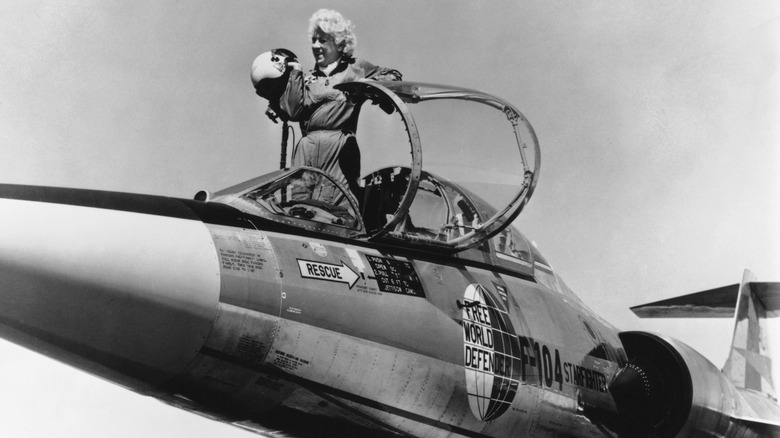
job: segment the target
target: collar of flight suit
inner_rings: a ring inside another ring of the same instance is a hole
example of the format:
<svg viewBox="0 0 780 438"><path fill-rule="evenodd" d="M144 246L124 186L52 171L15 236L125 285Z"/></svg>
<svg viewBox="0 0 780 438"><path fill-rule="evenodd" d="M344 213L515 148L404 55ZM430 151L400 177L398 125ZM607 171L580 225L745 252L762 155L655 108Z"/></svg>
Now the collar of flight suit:
<svg viewBox="0 0 780 438"><path fill-rule="evenodd" d="M312 71L312 75L321 77L325 77L332 76L340 72L344 71L347 67L355 62L355 58L347 55L342 55L338 61L338 65L329 73L331 74L326 74L320 70L319 66L314 65L316 66Z"/></svg>

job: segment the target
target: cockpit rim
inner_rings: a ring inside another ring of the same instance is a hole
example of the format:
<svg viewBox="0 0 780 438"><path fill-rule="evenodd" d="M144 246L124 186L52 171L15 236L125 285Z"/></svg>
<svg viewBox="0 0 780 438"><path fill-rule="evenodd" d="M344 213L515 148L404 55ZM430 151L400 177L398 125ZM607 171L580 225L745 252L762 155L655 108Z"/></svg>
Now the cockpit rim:
<svg viewBox="0 0 780 438"><path fill-rule="evenodd" d="M422 148L416 124L407 104L415 104L431 100L454 99L473 101L487 105L504 113L512 127L523 164L523 181L518 192L505 208L496 210L495 214L461 236L445 241L428 241L416 239L413 246L428 246L436 251L457 252L478 246L508 227L520 213L532 195L538 181L540 165L540 152L538 139L530 123L514 106L504 100L481 91L466 88L419 82L401 82L358 81L340 84L336 86L359 106L368 101L378 105L389 114L398 111L406 127L412 156L406 189L394 213L388 215L387 222L375 229L364 228L359 232L349 232L345 237L367 240L386 239L403 241L406 237L401 233L394 232L396 227L407 215L417 193L422 175ZM225 200L224 195L236 190L248 190L276 179L291 169L287 168L270 173L216 192L213 196L198 196L219 202ZM530 146L533 150L533 167L528 162L523 149ZM526 135L522 138L518 131L518 125L523 125ZM342 231L335 233L324 230L327 234L344 235Z"/></svg>

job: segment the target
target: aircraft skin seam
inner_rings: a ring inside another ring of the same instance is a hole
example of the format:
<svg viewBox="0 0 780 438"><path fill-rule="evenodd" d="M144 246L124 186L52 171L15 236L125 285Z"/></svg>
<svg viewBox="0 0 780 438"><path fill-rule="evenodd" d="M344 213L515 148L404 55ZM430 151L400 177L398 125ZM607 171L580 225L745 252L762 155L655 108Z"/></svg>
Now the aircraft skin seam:
<svg viewBox="0 0 780 438"><path fill-rule="evenodd" d="M445 423L401 409L364 397L290 374L272 366L257 366L230 354L219 351L209 347L202 347L201 353L253 371L262 372L272 376L286 380L316 393L322 393L357 403L361 405L439 428L452 431L461 435L476 438L492 438L492 436L479 433Z"/></svg>

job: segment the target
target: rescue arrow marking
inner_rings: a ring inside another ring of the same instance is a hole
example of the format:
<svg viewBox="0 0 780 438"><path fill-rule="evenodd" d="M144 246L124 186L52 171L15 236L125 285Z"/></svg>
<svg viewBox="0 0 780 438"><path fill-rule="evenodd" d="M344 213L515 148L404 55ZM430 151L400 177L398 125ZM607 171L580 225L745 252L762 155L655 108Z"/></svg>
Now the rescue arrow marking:
<svg viewBox="0 0 780 438"><path fill-rule="evenodd" d="M311 278L319 280L331 281L348 284L350 289L355 285L359 277L357 274L342 261L340 265L325 263L314 261L297 259L300 273L303 278Z"/></svg>

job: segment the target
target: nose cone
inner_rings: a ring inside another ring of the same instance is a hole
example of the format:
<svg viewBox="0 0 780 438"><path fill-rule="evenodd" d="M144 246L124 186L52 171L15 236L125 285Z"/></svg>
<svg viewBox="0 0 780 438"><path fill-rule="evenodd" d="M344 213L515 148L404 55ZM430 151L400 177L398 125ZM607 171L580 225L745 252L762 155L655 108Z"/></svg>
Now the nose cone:
<svg viewBox="0 0 780 438"><path fill-rule="evenodd" d="M140 390L150 390L174 376L193 359L204 343L216 315L220 283L217 258L210 235L202 222L183 218L35 200L0 198L0 337L118 383Z"/></svg>

